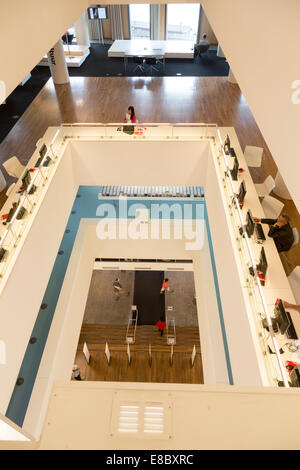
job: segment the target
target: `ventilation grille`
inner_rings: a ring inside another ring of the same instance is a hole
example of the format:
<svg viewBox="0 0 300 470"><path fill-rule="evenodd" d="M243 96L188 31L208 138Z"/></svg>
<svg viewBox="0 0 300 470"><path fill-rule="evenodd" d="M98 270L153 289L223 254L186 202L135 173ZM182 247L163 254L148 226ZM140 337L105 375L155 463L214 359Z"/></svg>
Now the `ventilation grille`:
<svg viewBox="0 0 300 470"><path fill-rule="evenodd" d="M116 392L113 407L110 437L117 437L153 439L169 439L171 435L171 416L172 406L169 398L164 401L155 402L146 400L144 401L120 400ZM120 396L124 393L120 391Z"/></svg>
<svg viewBox="0 0 300 470"><path fill-rule="evenodd" d="M164 433L164 407L163 403L145 403L144 406L134 403L122 403L120 406L118 432L124 434L124 433L131 434L144 433L149 435L151 434L155 435Z"/></svg>

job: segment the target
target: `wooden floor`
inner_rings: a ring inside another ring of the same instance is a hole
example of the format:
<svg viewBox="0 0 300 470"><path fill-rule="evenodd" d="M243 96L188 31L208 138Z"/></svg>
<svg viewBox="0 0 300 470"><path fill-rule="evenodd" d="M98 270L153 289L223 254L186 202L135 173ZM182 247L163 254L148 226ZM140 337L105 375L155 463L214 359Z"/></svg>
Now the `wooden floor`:
<svg viewBox="0 0 300 470"><path fill-rule="evenodd" d="M82 327L75 361L87 381L114 381L137 382L176 383L204 384L199 334L199 329L190 327L178 327L176 331L177 335L173 358L173 366L169 365L170 351L170 346L167 345L166 336L161 337L155 326L137 326L135 345L131 346L132 365L128 365L127 347L125 343L126 331L126 326L98 325L84 324ZM91 361L88 366L82 352L84 342L87 343L91 356ZM111 356L111 364L108 365L104 352L106 341L108 342ZM197 353L193 369L190 365L190 357L195 343ZM149 366L149 358L148 347L150 343L152 348L152 367Z"/></svg>
<svg viewBox="0 0 300 470"><path fill-rule="evenodd" d="M51 78L0 146L0 164L15 154L25 165L28 161L37 141L50 125L58 125L63 122L118 122L122 121L128 105L134 105L139 122L196 122L217 123L221 126L234 126L243 149L249 144L264 147L264 156L261 169L251 169L254 182L259 184L269 175L275 177L277 170L275 163L246 102L237 85L229 83L226 77L148 77L144 78L120 77L71 77L70 84L54 86ZM300 247L292 249L284 263L287 274L300 262ZM285 209L300 233L300 216L293 203L288 202ZM3 192L0 196L0 208L6 198ZM11 178L5 175L10 183Z"/></svg>

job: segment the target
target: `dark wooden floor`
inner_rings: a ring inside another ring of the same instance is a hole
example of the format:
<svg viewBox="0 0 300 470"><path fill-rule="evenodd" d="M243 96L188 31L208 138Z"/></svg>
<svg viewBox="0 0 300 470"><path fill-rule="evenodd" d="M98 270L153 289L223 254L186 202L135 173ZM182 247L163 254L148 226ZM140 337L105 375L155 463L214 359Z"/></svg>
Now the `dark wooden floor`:
<svg viewBox="0 0 300 470"><path fill-rule="evenodd" d="M263 146L265 150L265 161L268 165L266 174L276 174L276 166L273 161L269 161L270 153L246 102L237 85L230 84L226 77L157 77L153 78L107 77L71 77L69 85L59 85L55 87L50 79L46 85L26 111L0 146L0 162L4 161L13 155L17 155L22 162L26 163L31 155L37 141L50 125L58 125L63 122L122 122L128 105L134 105L139 122L198 122L217 123L221 126L231 126L235 127L243 149L247 144ZM266 175L261 174L261 180Z"/></svg>
<svg viewBox="0 0 300 470"><path fill-rule="evenodd" d="M234 126L243 149L248 145L256 145L264 148L264 156L261 169L250 169L255 183L260 183L269 175L276 176L277 167L246 102L237 85L230 84L226 77L157 77L153 78L111 77L71 77L70 84L54 86L51 79L29 107L0 146L0 164L15 154L25 165L31 156L37 141L50 125L58 125L63 122L121 122L129 104L135 106L138 122L198 122L217 123L221 126ZM283 261L287 274L300 262L300 248L296 247L287 256L288 261ZM288 202L285 209L300 233L300 215L292 202ZM3 192L0 196L0 208L6 199Z"/></svg>
<svg viewBox="0 0 300 470"><path fill-rule="evenodd" d="M132 351L132 365L128 364L127 355L125 351L113 351L111 355L111 364L108 365L103 351L91 351L91 363L87 365L82 352L78 352L76 358L76 364L80 367L81 373L87 381L131 382L162 383L204 384L203 377L201 355L197 354L193 368L190 367L190 354L182 352L174 353L172 368L169 364L169 354L162 352L153 352L153 357L152 368L148 363L148 356L147 352L137 351Z"/></svg>
<svg viewBox="0 0 300 470"><path fill-rule="evenodd" d="M125 343L126 331L126 325L100 325L84 324L82 327L75 361L87 381L114 381L168 383L185 383L200 384L204 383L201 354L199 332L198 327L177 327L176 332L176 345L174 346L173 365L169 365L170 351L170 346L167 345L166 336L161 337L155 326L137 326L135 345L131 346L132 365L128 365L127 347ZM88 366L82 351L84 342L87 343L91 356L91 361ZM104 353L106 341L108 342L111 356L111 363L109 366ZM193 368L189 365L194 344L197 352ZM149 366L149 358L148 347L150 343L152 348L152 367Z"/></svg>

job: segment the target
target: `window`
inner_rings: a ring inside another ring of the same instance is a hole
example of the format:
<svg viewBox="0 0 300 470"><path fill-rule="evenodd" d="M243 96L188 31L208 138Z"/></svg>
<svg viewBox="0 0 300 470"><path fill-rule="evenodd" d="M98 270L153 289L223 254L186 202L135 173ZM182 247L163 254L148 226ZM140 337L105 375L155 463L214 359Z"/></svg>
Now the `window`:
<svg viewBox="0 0 300 470"><path fill-rule="evenodd" d="M187 40L192 41L195 43L197 42L198 30L199 17L200 9L200 4L183 4L167 4L167 40Z"/></svg>
<svg viewBox="0 0 300 470"><path fill-rule="evenodd" d="M131 39L150 39L150 4L133 4L129 6L130 30L130 35Z"/></svg>

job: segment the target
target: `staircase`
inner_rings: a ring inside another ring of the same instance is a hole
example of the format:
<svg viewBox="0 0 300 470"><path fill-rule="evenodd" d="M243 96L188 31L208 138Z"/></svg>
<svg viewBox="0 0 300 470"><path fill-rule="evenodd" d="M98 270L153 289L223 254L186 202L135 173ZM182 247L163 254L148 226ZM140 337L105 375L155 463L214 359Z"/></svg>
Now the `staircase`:
<svg viewBox="0 0 300 470"><path fill-rule="evenodd" d="M125 340L127 325L110 325L88 324L83 324L82 327L78 346L78 350L82 350L84 342L86 342L90 351L95 350L103 350L107 341L111 351L126 351L127 347ZM170 346L167 345L166 330L162 338L160 335L156 326L138 325L136 331L136 339L135 344L130 346L132 351L140 351L147 350L150 342L153 352L170 352ZM199 331L198 327L176 327L176 344L174 347L174 352L191 352L194 345L196 345L197 352L200 352L200 344Z"/></svg>

